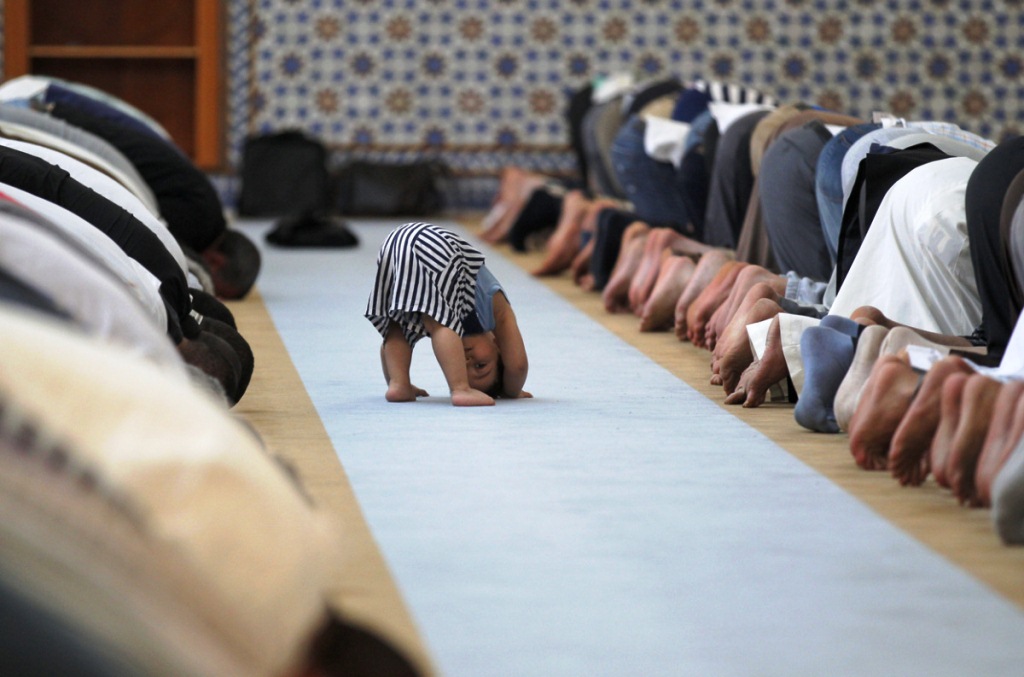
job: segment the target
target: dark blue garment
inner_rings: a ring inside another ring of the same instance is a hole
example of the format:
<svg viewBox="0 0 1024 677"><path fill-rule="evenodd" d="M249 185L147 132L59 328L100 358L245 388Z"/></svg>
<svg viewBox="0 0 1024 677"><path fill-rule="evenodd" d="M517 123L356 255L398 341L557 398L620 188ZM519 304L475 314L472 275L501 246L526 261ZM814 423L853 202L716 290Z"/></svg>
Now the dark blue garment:
<svg viewBox="0 0 1024 677"><path fill-rule="evenodd" d="M836 263L839 237L842 222L843 208L842 162L846 153L853 144L864 135L881 127L879 123L867 123L849 127L837 134L826 144L818 158L815 175L815 193L826 245L832 264Z"/></svg>
<svg viewBox="0 0 1024 677"><path fill-rule="evenodd" d="M669 227L695 239L701 238L708 183L707 172L702 153L695 151L690 153L678 170L671 163L654 160L646 152L644 145L645 122L638 116L634 116L619 130L611 149L612 165L626 198L632 203L637 218L657 227Z"/></svg>
<svg viewBox="0 0 1024 677"><path fill-rule="evenodd" d="M75 107L91 115L150 135L166 143L166 139L144 122L107 103L72 90L55 83L50 83L42 94L42 101L47 104L55 104L60 103Z"/></svg>

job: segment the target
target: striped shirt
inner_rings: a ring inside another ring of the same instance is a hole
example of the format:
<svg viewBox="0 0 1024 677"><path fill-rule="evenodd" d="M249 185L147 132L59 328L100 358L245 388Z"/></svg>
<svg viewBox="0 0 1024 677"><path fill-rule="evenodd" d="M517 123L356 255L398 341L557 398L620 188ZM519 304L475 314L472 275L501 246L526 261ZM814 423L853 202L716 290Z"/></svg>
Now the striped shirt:
<svg viewBox="0 0 1024 677"><path fill-rule="evenodd" d="M398 324L410 346L427 335L423 322L424 314L462 336L464 332L463 319L475 306L476 276L484 261L484 256L467 242L451 231L426 223L409 223L395 230L386 238L379 253L376 280L368 301L365 316L385 338L392 322Z"/></svg>

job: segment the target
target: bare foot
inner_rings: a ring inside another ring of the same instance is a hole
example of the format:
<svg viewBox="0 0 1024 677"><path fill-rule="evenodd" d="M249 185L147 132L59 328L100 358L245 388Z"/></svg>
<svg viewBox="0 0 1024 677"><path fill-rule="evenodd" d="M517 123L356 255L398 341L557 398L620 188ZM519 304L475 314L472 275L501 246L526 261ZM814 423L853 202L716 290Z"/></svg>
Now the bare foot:
<svg viewBox="0 0 1024 677"><path fill-rule="evenodd" d="M982 447L981 454L975 476L975 492L976 503L980 506L990 506L992 497L992 485L1007 459L1016 448L1024 432L1024 381L1010 381L1004 384L995 403L993 414L988 433Z"/></svg>
<svg viewBox="0 0 1024 677"><path fill-rule="evenodd" d="M663 261L653 290L648 301L644 304L641 316L640 332L664 331L672 328L674 321L674 309L679 298L696 269L696 265L688 256L669 256Z"/></svg>
<svg viewBox="0 0 1024 677"><path fill-rule="evenodd" d="M429 395L426 391L410 383L402 383L392 382L389 386L387 391L385 397L388 402L407 402L414 401L419 397L424 397Z"/></svg>
<svg viewBox="0 0 1024 677"><path fill-rule="evenodd" d="M763 301L771 301L771 305L762 305L762 309L778 307L777 297L770 286L758 284L749 290L723 331L716 336L715 346L712 350L712 364L717 366L724 354L735 349L734 344L737 340L747 344L750 340L746 331L746 326L765 320L778 313L778 309L768 313L761 311L751 314L752 310Z"/></svg>
<svg viewBox="0 0 1024 677"><path fill-rule="evenodd" d="M771 299L763 298L756 301L748 311L736 317L723 338L716 347L715 353L718 357L714 364L726 394L731 395L739 383L742 374L754 359L746 327L750 324L754 324L775 316L781 312L781 307Z"/></svg>
<svg viewBox="0 0 1024 677"><path fill-rule="evenodd" d="M716 317L713 317L708 330L716 336L721 336L732 319L745 303L748 308L752 303L747 301L750 290L756 286L760 289L771 289L778 296L784 296L786 289L786 282L785 278L758 265L747 265L739 273L726 301L721 307L721 312L716 312ZM760 296L768 298L766 294Z"/></svg>
<svg viewBox="0 0 1024 677"><path fill-rule="evenodd" d="M547 241L545 258L538 267L533 270L533 275L540 276L556 275L569 267L580 249L580 237L582 229L582 221L586 214L589 202L584 194L577 189L566 194L563 199L561 215L554 231Z"/></svg>
<svg viewBox="0 0 1024 677"><path fill-rule="evenodd" d="M716 249L702 255L698 261L694 273L676 304L675 313L675 335L681 341L688 339L687 324L686 318L689 307L706 287L711 283L718 271L726 262L734 260L734 253L726 250Z"/></svg>
<svg viewBox="0 0 1024 677"><path fill-rule="evenodd" d="M765 350L760 360L755 361L743 372L735 389L724 401L728 404L742 403L745 408L754 408L764 403L771 387L786 378L788 371L783 352L778 318L774 317L769 328Z"/></svg>
<svg viewBox="0 0 1024 677"><path fill-rule="evenodd" d="M454 406L490 406L495 404L494 399L490 396L483 392L472 388L466 388L451 391L451 401Z"/></svg>
<svg viewBox="0 0 1024 677"><path fill-rule="evenodd" d="M647 233L649 227L641 222L634 222L624 232L618 258L608 282L602 293L605 309L611 313L628 311L628 293L630 282L642 256Z"/></svg>
<svg viewBox="0 0 1024 677"><path fill-rule="evenodd" d="M866 470L884 470L887 466L887 457L892 437L912 401L919 382L919 377L901 356L881 356L877 361L865 385L860 403L852 416L849 427L851 453L857 465Z"/></svg>
<svg viewBox="0 0 1024 677"><path fill-rule="evenodd" d="M593 289L593 277L590 273L590 262L595 246L595 242L592 237L583 248L578 252L571 265L571 269L574 281L577 286L583 287L588 291ZM589 278L589 287L583 282Z"/></svg>
<svg viewBox="0 0 1024 677"><path fill-rule="evenodd" d="M874 325L863 328L858 338L854 359L836 394L834 408L837 424L842 431L848 431L850 420L860 400L861 393L873 366L879 356L882 342L890 330L881 326Z"/></svg>
<svg viewBox="0 0 1024 677"><path fill-rule="evenodd" d="M979 374L970 375L965 387L959 422L946 463L946 475L949 481L950 487L960 503L976 507L981 505L975 486L975 475L981 451L991 423L996 401L1003 383Z"/></svg>
<svg viewBox="0 0 1024 677"><path fill-rule="evenodd" d="M544 185L547 181L546 177L515 167L508 167L503 171L498 195L491 209L482 222L481 239L492 244L503 241L508 234L520 212L534 190Z"/></svg>
<svg viewBox="0 0 1024 677"><path fill-rule="evenodd" d="M749 264L736 261L728 261L720 268L711 282L690 305L686 313L687 332L689 340L696 346L704 346L704 327L716 308L725 301L740 270Z"/></svg>
<svg viewBox="0 0 1024 677"><path fill-rule="evenodd" d="M632 279L629 293L630 305L641 311L653 289L666 256L671 255L670 242L677 233L670 228L652 228L648 233L643 254Z"/></svg>
<svg viewBox="0 0 1024 677"><path fill-rule="evenodd" d="M935 363L923 377L919 389L902 420L892 436L888 458L888 466L894 477L903 485L921 485L928 475L928 452L939 424L943 383L952 375L958 373L973 373L961 357L949 356Z"/></svg>
<svg viewBox="0 0 1024 677"><path fill-rule="evenodd" d="M947 464L952 453L952 449L956 431L959 426L964 392L967 382L970 377L968 373L953 373L943 382L940 406L940 421L929 451L929 461L933 476L939 485L947 488L951 487Z"/></svg>

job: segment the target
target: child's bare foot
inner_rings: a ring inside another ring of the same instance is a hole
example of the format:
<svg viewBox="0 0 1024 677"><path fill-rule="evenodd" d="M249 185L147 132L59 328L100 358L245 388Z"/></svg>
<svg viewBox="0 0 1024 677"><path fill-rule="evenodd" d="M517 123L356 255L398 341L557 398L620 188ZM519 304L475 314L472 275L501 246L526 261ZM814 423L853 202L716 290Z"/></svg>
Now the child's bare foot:
<svg viewBox="0 0 1024 677"><path fill-rule="evenodd" d="M410 383L390 383L385 397L388 402L407 402L414 401L419 397L425 397L429 394L424 390Z"/></svg>
<svg viewBox="0 0 1024 677"><path fill-rule="evenodd" d="M886 468L891 439L912 401L919 382L918 374L900 356L882 356L877 360L864 389L861 400L850 421L849 428L851 453L857 465L866 470L882 470Z"/></svg>
<svg viewBox="0 0 1024 677"><path fill-rule="evenodd" d="M494 399L490 396L483 392L472 388L466 388L451 391L451 401L454 406L490 406L495 404Z"/></svg>
<svg viewBox="0 0 1024 677"><path fill-rule="evenodd" d="M960 357L948 357L934 364L924 376L916 394L892 437L888 459L888 466L894 477L903 485L920 485L926 479L928 472L928 452L939 424L941 398L944 382L954 373L969 373L970 369Z"/></svg>
<svg viewBox="0 0 1024 677"><path fill-rule="evenodd" d="M975 477L976 501L979 506L987 506L991 505L993 483L996 477L1024 434L1024 382L1014 380L1003 385L995 404L988 434L983 445Z"/></svg>

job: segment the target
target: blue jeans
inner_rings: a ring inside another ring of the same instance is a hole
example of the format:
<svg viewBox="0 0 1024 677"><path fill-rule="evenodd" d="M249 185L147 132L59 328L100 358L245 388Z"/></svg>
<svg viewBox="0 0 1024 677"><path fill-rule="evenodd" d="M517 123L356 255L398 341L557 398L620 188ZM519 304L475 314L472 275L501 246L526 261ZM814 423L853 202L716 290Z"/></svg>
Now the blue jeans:
<svg viewBox="0 0 1024 677"><path fill-rule="evenodd" d="M671 228L697 240L701 237L709 178L703 154L695 150L688 153L678 171L672 163L657 161L647 155L644 146L645 122L635 115L621 127L611 147L612 164L625 196L633 204L636 217L654 226Z"/></svg>
<svg viewBox="0 0 1024 677"><path fill-rule="evenodd" d="M862 136L881 127L878 123L866 123L848 128L833 137L824 147L818 158L815 176L815 192L826 246L833 265L836 261L843 211L842 160L849 148Z"/></svg>

